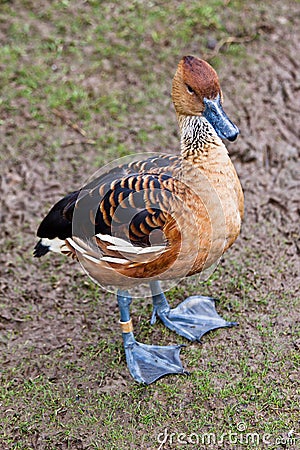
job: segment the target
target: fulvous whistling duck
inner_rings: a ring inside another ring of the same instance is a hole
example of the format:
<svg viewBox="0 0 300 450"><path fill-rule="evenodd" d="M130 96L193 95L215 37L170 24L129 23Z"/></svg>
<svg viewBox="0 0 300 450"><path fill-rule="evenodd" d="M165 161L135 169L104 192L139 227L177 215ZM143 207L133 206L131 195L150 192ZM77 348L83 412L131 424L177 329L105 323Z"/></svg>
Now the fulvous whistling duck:
<svg viewBox="0 0 300 450"><path fill-rule="evenodd" d="M80 190L70 193L53 206L38 228L37 235L42 239L35 245L34 255L40 257L49 251L57 251L77 258L92 278L102 285L113 285L118 288L117 297L121 318L120 322L128 367L135 380L148 384L167 374L185 372L179 357L181 345L165 346L155 346L142 344L135 341L129 307L132 299L127 290L145 280L150 283L153 304L152 325L158 316L165 325L191 341L200 340L203 334L215 328L233 326L234 322L227 322L216 313L213 299L201 296L191 296L175 308L171 309L161 288L160 280L177 279L198 273L213 265L233 243L239 235L243 213L243 194L239 180L222 139L234 141L240 132L226 115L222 106L223 97L216 71L205 61L193 56L185 56L180 61L173 80L172 96L181 135L181 151L179 155L158 155L144 158L114 167Z"/></svg>

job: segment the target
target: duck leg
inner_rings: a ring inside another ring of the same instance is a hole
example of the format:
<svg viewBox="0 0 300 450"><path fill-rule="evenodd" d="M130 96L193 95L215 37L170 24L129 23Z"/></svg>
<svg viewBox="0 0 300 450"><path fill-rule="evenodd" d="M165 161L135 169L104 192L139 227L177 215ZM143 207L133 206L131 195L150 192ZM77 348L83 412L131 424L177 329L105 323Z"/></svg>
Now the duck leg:
<svg viewBox="0 0 300 450"><path fill-rule="evenodd" d="M219 316L215 308L215 301L213 298L204 296L193 296L189 297L175 308L171 309L161 288L159 281L152 281L150 284L153 302L153 312L150 324L154 324L156 320L157 315L166 326L180 335L192 341L199 341L204 334L211 330L223 327L231 327L238 324L235 322L228 322Z"/></svg>
<svg viewBox="0 0 300 450"><path fill-rule="evenodd" d="M127 363L130 372L134 379L141 383L150 384L163 376L168 374L185 373L179 355L182 345L166 346L155 346L142 344L136 341L133 332L132 320L130 318L130 305L132 300L127 291L123 291L119 290L117 297L120 314L120 322Z"/></svg>

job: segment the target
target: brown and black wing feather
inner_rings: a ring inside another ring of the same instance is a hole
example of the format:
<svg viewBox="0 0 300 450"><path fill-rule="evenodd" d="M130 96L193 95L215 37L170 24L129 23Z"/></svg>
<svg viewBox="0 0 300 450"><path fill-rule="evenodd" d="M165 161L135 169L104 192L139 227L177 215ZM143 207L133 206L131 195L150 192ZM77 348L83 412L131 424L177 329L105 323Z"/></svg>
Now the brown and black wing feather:
<svg viewBox="0 0 300 450"><path fill-rule="evenodd" d="M155 230L162 229L166 222L166 218L170 207L170 198L172 194L166 186L166 182L170 179L170 176L165 174L140 174L127 177L112 184L103 197L99 205L95 219L95 229L96 233L107 234L118 236L120 231L120 237L129 239L130 242L136 245L143 246L151 245L150 238L150 234Z"/></svg>
<svg viewBox="0 0 300 450"><path fill-rule="evenodd" d="M144 246L151 245L150 235L153 231L163 229L168 217L168 211L172 194L168 187L171 176L167 174L135 173L112 181L108 178L101 183L94 183L93 188L88 190L72 192L55 204L39 226L37 234L40 238L52 239L57 238L64 240L74 235L85 239L98 234L120 236L127 239L135 245ZM47 252L38 243L35 249L35 256L41 256ZM142 169L148 168L148 164L153 168L153 161L145 161ZM132 167L128 166L127 171L142 168L136 166ZM122 171L126 173L123 166Z"/></svg>

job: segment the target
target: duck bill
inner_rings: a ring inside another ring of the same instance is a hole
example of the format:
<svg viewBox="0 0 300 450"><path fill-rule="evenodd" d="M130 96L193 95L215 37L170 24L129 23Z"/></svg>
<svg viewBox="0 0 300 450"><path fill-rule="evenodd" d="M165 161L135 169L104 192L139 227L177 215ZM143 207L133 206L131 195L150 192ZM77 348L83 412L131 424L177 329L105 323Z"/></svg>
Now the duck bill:
<svg viewBox="0 0 300 450"><path fill-rule="evenodd" d="M215 99L208 99L204 98L204 102L205 108L203 115L207 120L213 127L220 138L229 140L230 141L235 141L239 133L239 129L228 117L224 111L221 103L221 99L219 94Z"/></svg>

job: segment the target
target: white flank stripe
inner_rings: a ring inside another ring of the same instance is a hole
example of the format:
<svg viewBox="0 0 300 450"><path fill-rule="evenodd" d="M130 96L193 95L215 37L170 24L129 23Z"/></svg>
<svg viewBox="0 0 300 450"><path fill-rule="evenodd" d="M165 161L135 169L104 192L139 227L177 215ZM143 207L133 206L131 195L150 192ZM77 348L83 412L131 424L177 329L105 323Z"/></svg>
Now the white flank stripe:
<svg viewBox="0 0 300 450"><path fill-rule="evenodd" d="M107 247L107 249L113 251L121 253L126 253L139 255L142 254L146 254L164 251L166 247L164 246L141 247L131 246L133 247L119 247L111 245Z"/></svg>
<svg viewBox="0 0 300 450"><path fill-rule="evenodd" d="M66 239L69 243L74 249L82 254L84 251L72 238L68 238Z"/></svg>
<svg viewBox="0 0 300 450"><path fill-rule="evenodd" d="M123 247L133 247L133 245L129 242L123 239L115 237L109 235L97 234L98 235L94 235L103 241L108 242L114 245L120 245Z"/></svg>
<svg viewBox="0 0 300 450"><path fill-rule="evenodd" d="M91 260L89 261L93 262L97 264L101 264L100 263L99 259L96 258L90 255L84 253L83 256L86 259Z"/></svg>
<svg viewBox="0 0 300 450"><path fill-rule="evenodd" d="M112 245L111 245L107 247L107 249L113 251L117 252L121 252L133 254L138 254L140 249L142 248L138 247L133 247L135 246L128 247L130 246L123 247L119 247Z"/></svg>
<svg viewBox="0 0 300 450"><path fill-rule="evenodd" d="M151 247L146 247L139 251L139 254L142 254L151 253L164 251L166 247L164 246L153 246Z"/></svg>
<svg viewBox="0 0 300 450"><path fill-rule="evenodd" d="M123 259L119 258L115 258L106 256L101 259L102 260L108 262L119 264L126 264L130 261Z"/></svg>

